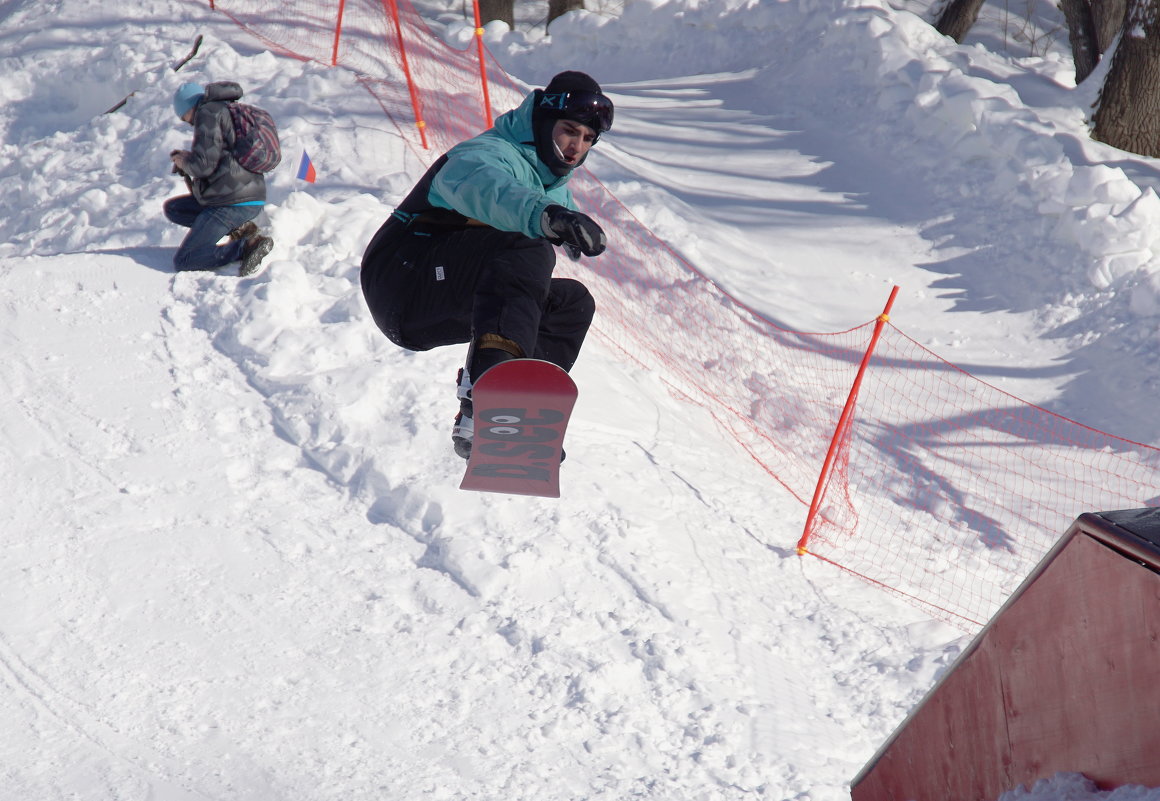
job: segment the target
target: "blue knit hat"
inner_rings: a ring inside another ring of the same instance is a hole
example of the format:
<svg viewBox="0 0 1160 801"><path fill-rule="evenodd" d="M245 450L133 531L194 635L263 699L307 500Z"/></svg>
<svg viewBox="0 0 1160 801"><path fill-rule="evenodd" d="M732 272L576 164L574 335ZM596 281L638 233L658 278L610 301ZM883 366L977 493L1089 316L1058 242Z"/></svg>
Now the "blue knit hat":
<svg viewBox="0 0 1160 801"><path fill-rule="evenodd" d="M203 97L205 91L203 87L194 83L183 83L176 91L173 99L175 112L178 117L182 117L189 111L194 108Z"/></svg>

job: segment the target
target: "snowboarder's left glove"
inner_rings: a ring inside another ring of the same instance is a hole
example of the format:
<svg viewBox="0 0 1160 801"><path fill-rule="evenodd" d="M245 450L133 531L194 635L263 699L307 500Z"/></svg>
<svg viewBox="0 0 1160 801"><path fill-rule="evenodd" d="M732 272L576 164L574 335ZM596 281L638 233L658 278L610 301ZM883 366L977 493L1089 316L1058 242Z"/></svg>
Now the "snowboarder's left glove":
<svg viewBox="0 0 1160 801"><path fill-rule="evenodd" d="M606 249L606 239L603 231L597 223L585 214L570 210L560 205L550 205L544 211L541 221L541 227L546 237L555 244L571 245L587 256L597 256Z"/></svg>

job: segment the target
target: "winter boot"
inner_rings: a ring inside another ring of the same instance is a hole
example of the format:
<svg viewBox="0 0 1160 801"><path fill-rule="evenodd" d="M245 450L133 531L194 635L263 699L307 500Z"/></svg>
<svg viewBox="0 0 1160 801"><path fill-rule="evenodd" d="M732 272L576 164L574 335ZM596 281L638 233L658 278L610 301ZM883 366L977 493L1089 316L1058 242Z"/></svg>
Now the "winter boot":
<svg viewBox="0 0 1160 801"><path fill-rule="evenodd" d="M271 251L273 247L273 239L255 234L245 240L242 251L241 266L239 270L239 277L251 276L258 273L262 265L262 261Z"/></svg>
<svg viewBox="0 0 1160 801"><path fill-rule="evenodd" d="M252 236L257 235L259 231L258 227L254 221L251 220L244 223L230 231L227 236L230 242L247 240Z"/></svg>

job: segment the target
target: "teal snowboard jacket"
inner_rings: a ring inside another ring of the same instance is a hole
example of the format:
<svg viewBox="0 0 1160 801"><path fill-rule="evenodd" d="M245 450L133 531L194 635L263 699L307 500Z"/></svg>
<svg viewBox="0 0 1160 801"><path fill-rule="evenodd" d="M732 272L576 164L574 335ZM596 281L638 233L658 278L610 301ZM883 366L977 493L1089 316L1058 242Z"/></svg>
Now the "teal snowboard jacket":
<svg viewBox="0 0 1160 801"><path fill-rule="evenodd" d="M452 210L500 230L519 232L534 238L544 237L540 218L549 205L559 205L575 210L576 206L567 184L571 173L560 178L538 159L533 137L532 114L535 93L531 93L519 107L498 116L492 128L455 146L447 152L447 161L433 178L427 200L433 206Z"/></svg>

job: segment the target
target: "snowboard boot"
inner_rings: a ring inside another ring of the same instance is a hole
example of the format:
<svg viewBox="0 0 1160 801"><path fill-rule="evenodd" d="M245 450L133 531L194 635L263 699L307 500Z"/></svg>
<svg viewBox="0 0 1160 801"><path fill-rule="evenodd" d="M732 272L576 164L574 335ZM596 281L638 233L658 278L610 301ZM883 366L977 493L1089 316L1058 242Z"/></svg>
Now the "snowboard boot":
<svg viewBox="0 0 1160 801"><path fill-rule="evenodd" d="M255 233L245 240L242 250L241 266L239 270L239 277L245 277L255 275L259 272L262 266L262 260L271 252L273 245L273 239Z"/></svg>
<svg viewBox="0 0 1160 801"><path fill-rule="evenodd" d="M459 370L457 378L457 397L461 406L454 420L452 435L453 446L457 455L464 459L470 459L474 431L473 410L471 396L472 376L480 376L490 368L502 362L516 357L516 354L522 352L516 343L496 335L488 334L474 341L469 348L466 367Z"/></svg>
<svg viewBox="0 0 1160 801"><path fill-rule="evenodd" d="M474 431L473 412L471 397L471 382L466 368L460 368L457 378L457 395L461 407L454 420L452 435L453 446L457 455L466 460L470 458Z"/></svg>

